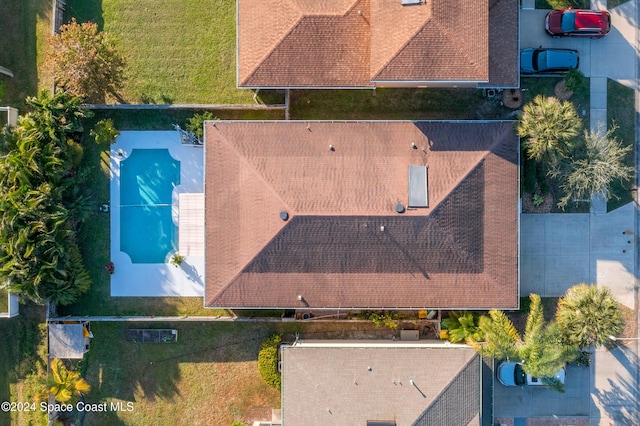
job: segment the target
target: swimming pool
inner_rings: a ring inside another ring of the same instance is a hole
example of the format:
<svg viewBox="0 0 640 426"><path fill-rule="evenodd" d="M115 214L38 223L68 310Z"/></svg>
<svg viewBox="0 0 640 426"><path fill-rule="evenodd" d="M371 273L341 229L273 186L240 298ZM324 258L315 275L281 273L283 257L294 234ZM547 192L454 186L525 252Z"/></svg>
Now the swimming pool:
<svg viewBox="0 0 640 426"><path fill-rule="evenodd" d="M180 162L171 157L167 149L133 149L128 157L120 163L120 250L127 253L133 263L164 263L169 252L176 250L177 244L177 228L172 219L172 191L180 182Z"/></svg>

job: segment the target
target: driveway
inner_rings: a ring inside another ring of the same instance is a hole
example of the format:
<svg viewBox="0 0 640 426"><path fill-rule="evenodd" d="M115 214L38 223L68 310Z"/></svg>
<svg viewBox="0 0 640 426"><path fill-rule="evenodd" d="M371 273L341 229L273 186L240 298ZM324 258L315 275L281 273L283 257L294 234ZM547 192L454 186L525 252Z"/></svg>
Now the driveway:
<svg viewBox="0 0 640 426"><path fill-rule="evenodd" d="M520 226L520 279L522 297L534 292L544 297L561 297L567 289L580 282L593 283L610 288L619 301L634 310L634 260L635 246L634 205L630 203L614 211L604 214L522 214Z"/></svg>
<svg viewBox="0 0 640 426"><path fill-rule="evenodd" d="M591 407L590 388L591 375L590 368L568 365L565 383L565 393L561 394L556 391L541 387L532 386L512 387L504 386L496 380L494 387L494 417L520 418L535 417L568 416L589 416Z"/></svg>
<svg viewBox="0 0 640 426"><path fill-rule="evenodd" d="M544 29L545 16L550 10L540 9L534 10L521 10L520 23L520 48L535 48L540 47L573 49L578 50L580 58L579 69L588 77L590 76L591 62L591 46L592 40L588 38L584 39L566 37L554 38L547 35ZM594 40L596 42L602 40Z"/></svg>
<svg viewBox="0 0 640 426"><path fill-rule="evenodd" d="M606 37L599 39L564 37L555 38L548 36L544 30L544 19L549 10L521 10L520 23L520 48L537 47L565 48L578 50L580 57L579 69L588 77L600 77L613 79L637 90L636 69L636 62L638 57L635 47L636 28L637 24L636 19L635 2L629 1L610 10L612 18L612 30Z"/></svg>

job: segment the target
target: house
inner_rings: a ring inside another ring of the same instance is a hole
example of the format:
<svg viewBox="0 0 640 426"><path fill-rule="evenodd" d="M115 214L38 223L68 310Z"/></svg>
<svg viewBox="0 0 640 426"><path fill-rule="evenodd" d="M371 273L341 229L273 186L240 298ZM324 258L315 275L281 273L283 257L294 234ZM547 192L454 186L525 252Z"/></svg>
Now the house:
<svg viewBox="0 0 640 426"><path fill-rule="evenodd" d="M389 87L517 87L519 83L518 3L510 0L480 0L471 2L460 0L337 0L327 1L291 0L237 0L237 86L243 88L364 88Z"/></svg>
<svg viewBox="0 0 640 426"><path fill-rule="evenodd" d="M519 141L511 122L352 121L348 122L218 121L205 123L205 307L246 308L335 309L416 309L431 308L466 309L517 308L519 299L518 262Z"/></svg>
<svg viewBox="0 0 640 426"><path fill-rule="evenodd" d="M291 346L282 346L282 425L360 425L393 426L397 425L442 426L492 425L492 399L493 377L491 363L486 363L472 348L462 345L428 344L412 342L370 341L303 341Z"/></svg>

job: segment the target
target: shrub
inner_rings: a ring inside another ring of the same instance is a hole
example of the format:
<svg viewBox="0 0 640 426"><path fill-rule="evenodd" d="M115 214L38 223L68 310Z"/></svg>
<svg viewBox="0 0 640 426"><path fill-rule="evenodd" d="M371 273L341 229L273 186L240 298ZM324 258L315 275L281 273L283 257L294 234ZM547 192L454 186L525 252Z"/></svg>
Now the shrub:
<svg viewBox="0 0 640 426"><path fill-rule="evenodd" d="M470 339L477 342L483 340L483 335L478 326L478 316L470 312L465 311L463 312L450 312L448 318L446 318L442 321L443 325L448 329L448 340L453 343L464 342Z"/></svg>
<svg viewBox="0 0 640 426"><path fill-rule="evenodd" d="M281 335L277 334L269 337L262 343L260 351L258 355L258 368L261 376L265 383L279 390L281 389L281 377L277 367L278 361L278 346L281 341Z"/></svg>
<svg viewBox="0 0 640 426"><path fill-rule="evenodd" d="M576 69L571 69L566 75L564 80L566 89L572 92L576 92L580 91L583 87L586 80L584 74L580 70Z"/></svg>
<svg viewBox="0 0 640 426"><path fill-rule="evenodd" d="M118 130L115 128L114 123L112 119L104 119L97 122L94 128L90 131L90 135L94 138L96 143L99 144L114 143L119 134Z"/></svg>
<svg viewBox="0 0 640 426"><path fill-rule="evenodd" d="M535 171L536 181L542 195L546 194L550 191L550 187L548 183L547 176L545 170L544 163L540 162L536 162L536 169Z"/></svg>
<svg viewBox="0 0 640 426"><path fill-rule="evenodd" d="M522 191L527 193L531 193L535 191L536 183L536 161L532 160L525 156L522 156L521 159L524 163L522 169Z"/></svg>
<svg viewBox="0 0 640 426"><path fill-rule="evenodd" d="M202 139L204 135L204 131L203 126L204 121L217 120L218 118L214 116L212 112L208 111L204 111L206 112L196 114L192 117L187 120L185 129L200 139Z"/></svg>
<svg viewBox="0 0 640 426"><path fill-rule="evenodd" d="M237 420L236 420L230 425L233 426L249 426L248 424Z"/></svg>
<svg viewBox="0 0 640 426"><path fill-rule="evenodd" d="M567 0L547 0L547 2L552 8L557 10L569 8L567 7L570 6L570 2Z"/></svg>

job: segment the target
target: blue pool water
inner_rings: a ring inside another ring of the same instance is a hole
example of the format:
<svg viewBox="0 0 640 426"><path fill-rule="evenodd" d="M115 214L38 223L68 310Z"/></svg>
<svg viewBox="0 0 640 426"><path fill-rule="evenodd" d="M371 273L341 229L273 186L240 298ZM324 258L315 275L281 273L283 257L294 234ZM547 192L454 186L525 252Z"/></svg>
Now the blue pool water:
<svg viewBox="0 0 640 426"><path fill-rule="evenodd" d="M168 253L176 249L177 243L177 228L172 220L172 189L180 183L180 162L172 158L167 149L134 149L127 159L123 160L120 165L120 250L126 252L134 263L164 263Z"/></svg>

